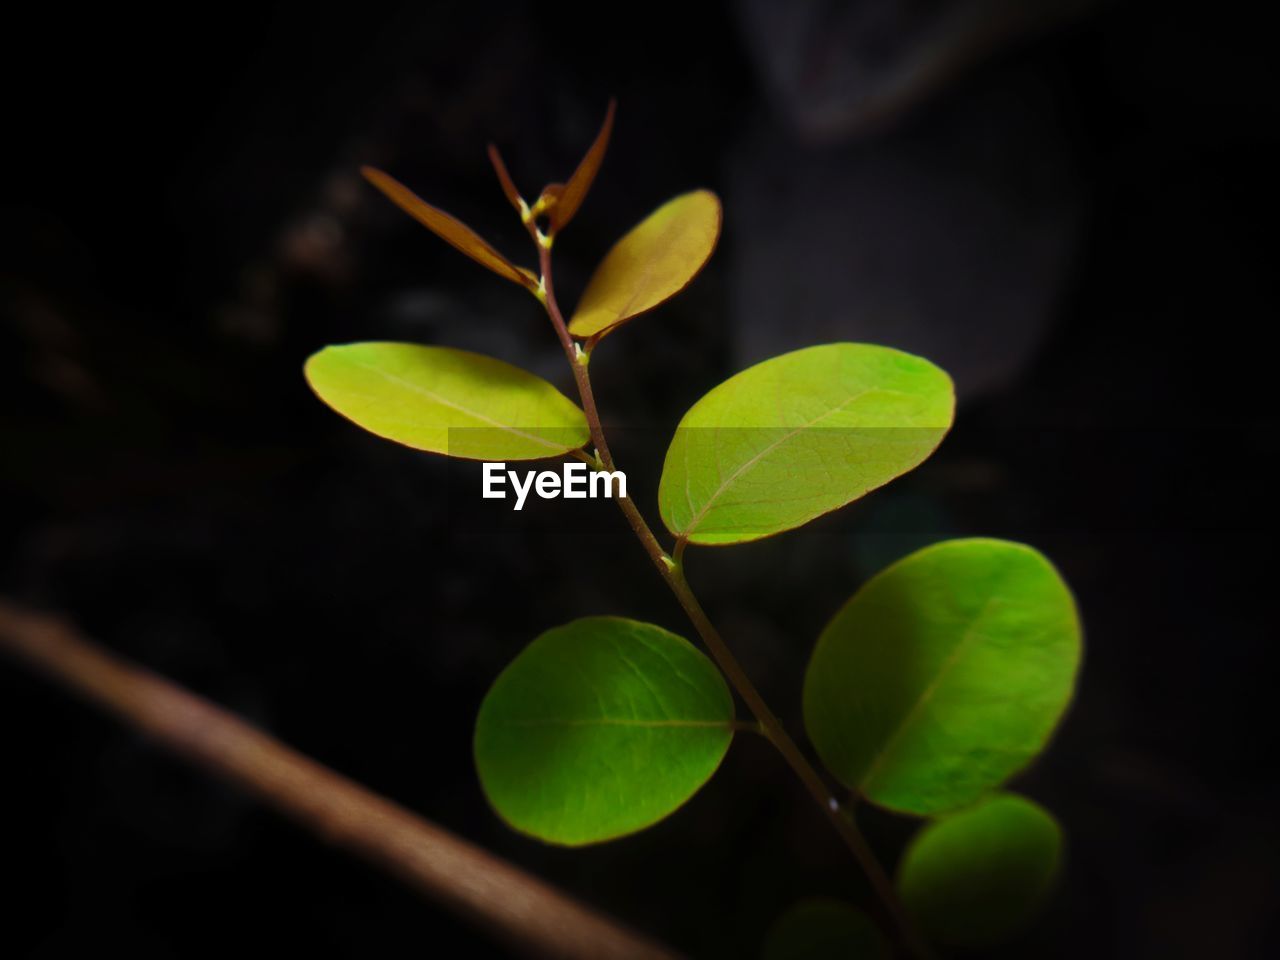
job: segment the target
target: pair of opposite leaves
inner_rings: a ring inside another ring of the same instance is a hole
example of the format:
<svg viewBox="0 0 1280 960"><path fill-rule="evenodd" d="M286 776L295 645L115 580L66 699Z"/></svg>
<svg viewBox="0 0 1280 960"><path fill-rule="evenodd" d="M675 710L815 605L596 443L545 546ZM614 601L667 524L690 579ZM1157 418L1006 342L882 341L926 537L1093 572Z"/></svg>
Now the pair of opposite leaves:
<svg viewBox="0 0 1280 960"><path fill-rule="evenodd" d="M1080 655L1080 633L1073 598L1057 572L1040 553L1023 545L989 538L937 543L900 560L863 585L821 633L807 667L803 692L805 729L825 765L840 782L881 807L931 817L971 805L1006 781L1043 749L1071 697ZM475 750L482 782L493 805L514 828L551 842L576 845L608 840L646 827L673 812L711 777L731 744L735 716L733 700L719 670L688 641L657 626L618 617L589 617L546 631L521 652L492 685L476 721Z"/></svg>
<svg viewBox="0 0 1280 960"><path fill-rule="evenodd" d="M362 167L362 174L390 199L431 231L468 257L502 277L536 292L539 288L538 278L529 270L514 264L468 226L446 212L427 203L389 175L373 167ZM545 215L553 234L563 228L573 218L593 183L607 149L616 110L616 102L611 101L600 131L568 182L564 184L552 184L545 188L534 207L539 215ZM489 155L505 196L524 219L534 215L517 190L496 147L490 143Z"/></svg>
<svg viewBox="0 0 1280 960"><path fill-rule="evenodd" d="M667 452L659 487L659 510L666 526L678 539L697 544L737 544L790 530L842 506L917 466L935 449L952 421L954 401L949 377L925 360L888 348L862 344L829 344L784 354L743 371L703 396L682 418ZM449 348L391 343L364 343L325 348L309 360L305 371L313 389L333 409L373 433L415 448L474 460L503 461L538 459L579 449L589 441L589 430L580 408L544 380L501 361Z"/></svg>
<svg viewBox="0 0 1280 960"><path fill-rule="evenodd" d="M1051 889L1060 860L1061 832L1051 815L1026 799L993 792L1043 750L1071 698L1080 656L1080 632L1072 595L1050 563L1032 548L1004 541L975 539L942 542L907 556L864 584L822 632L807 667L803 690L805 728L825 766L841 783L880 807L935 818L917 833L900 864L896 883L903 902L930 940L958 946L985 946L1015 935L1038 911ZM590 617L547 631L531 643L497 678L481 705L473 738L477 769L489 804L512 828L547 842L575 846L610 840L650 826L676 811L711 778L732 743L735 714L732 697L718 668L688 641L655 625L614 617ZM888 956L875 926L847 904L784 916L766 943L765 957Z"/></svg>
<svg viewBox="0 0 1280 960"><path fill-rule="evenodd" d="M683 417L667 456L658 496L664 523L679 540L707 545L743 542L791 529L839 507L914 467L932 452L952 421L954 403L950 379L929 362L888 348L856 344L834 344L790 353L744 371L706 396ZM582 410L548 382L504 361L450 348L398 343L359 343L325 348L307 360L306 377L317 394L335 410L373 433L415 448L470 459L506 462L559 456L585 446L590 433ZM695 191L667 203L616 243L593 276L568 327L572 335L593 342L680 292L702 268L715 246L721 226L720 204L709 191ZM459 250L504 277L540 291L532 274L507 260L470 229L376 170L365 174L396 203ZM601 132L567 185L546 187L532 211L544 208L553 234L574 215L599 166L612 125L612 104ZM525 217L533 214L517 193L496 150L490 152L507 197Z"/></svg>

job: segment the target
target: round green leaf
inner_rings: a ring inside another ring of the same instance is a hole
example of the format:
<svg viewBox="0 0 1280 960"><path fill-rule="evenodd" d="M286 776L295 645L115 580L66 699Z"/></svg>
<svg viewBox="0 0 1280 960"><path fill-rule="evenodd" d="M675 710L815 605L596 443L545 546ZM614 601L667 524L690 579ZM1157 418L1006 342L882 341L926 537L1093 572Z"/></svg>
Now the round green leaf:
<svg viewBox="0 0 1280 960"><path fill-rule="evenodd" d="M717 668L687 641L659 627L621 618L592 616L549 630L536 639L499 675L481 706L475 733L475 757L483 790L497 813L515 829L548 842L575 846L612 839L643 829L668 816L690 798L715 772L732 739L733 701Z"/></svg>
<svg viewBox="0 0 1280 960"><path fill-rule="evenodd" d="M1053 566L1033 548L997 539L951 540L925 548L888 567L861 588L822 632L807 670L803 696L805 721L809 736L826 766L837 778L879 805L926 816L969 805L1007 779L1042 750L1071 698L1081 652L1080 629L1073 598Z"/></svg>
<svg viewBox="0 0 1280 960"><path fill-rule="evenodd" d="M604 335L630 319L656 307L680 292L693 280L711 256L720 233L722 214L719 199L708 190L697 190L674 198L660 207L618 241L601 262L589 281L567 329L575 336L585 338Z"/></svg>
<svg viewBox="0 0 1280 960"><path fill-rule="evenodd" d="M1007 939L1025 927L1040 910L1052 888L1060 863L1062 840L1060 827L1050 813L1028 800L1011 794L989 798L979 805L928 824L918 833L905 853L898 874L897 885L903 904L929 939L952 946L985 947Z"/></svg>
<svg viewBox="0 0 1280 960"><path fill-rule="evenodd" d="M888 944L872 920L862 911L842 901L824 898L817 898L796 903L776 921L766 936L762 948L762 960L888 960L892 953Z"/></svg>
<svg viewBox="0 0 1280 960"><path fill-rule="evenodd" d="M659 489L659 506L665 524L674 535L691 543L715 545L750 541L792 529L846 504L917 466L933 452L952 423L955 399L949 376L928 361L890 348L864 344L840 343L807 348L770 359L739 373L704 396L683 416L667 454Z"/></svg>
<svg viewBox="0 0 1280 960"><path fill-rule="evenodd" d="M466 459L497 461L538 459L558 456L583 446L590 437L584 413L547 381L502 361L453 348L389 342L371 342L327 347L308 358L304 375L319 398L338 413L376 435L418 449Z"/></svg>

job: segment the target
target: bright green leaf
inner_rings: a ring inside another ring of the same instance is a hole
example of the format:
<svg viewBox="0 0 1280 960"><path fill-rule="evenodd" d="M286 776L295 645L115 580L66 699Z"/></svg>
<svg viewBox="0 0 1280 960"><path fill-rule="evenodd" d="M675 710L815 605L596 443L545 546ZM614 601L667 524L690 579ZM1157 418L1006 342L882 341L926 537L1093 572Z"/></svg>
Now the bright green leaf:
<svg viewBox="0 0 1280 960"><path fill-rule="evenodd" d="M892 349L865 344L839 343L798 350L757 364L713 389L684 415L667 454L659 488L659 506L665 524L673 534L691 543L716 545L746 542L792 529L846 504L917 466L935 450L953 420L954 398L949 376L926 360Z"/></svg>
<svg viewBox="0 0 1280 960"><path fill-rule="evenodd" d="M1027 799L1011 795L1000 795L984 800L981 804L928 824L918 833L904 855L896 882L904 905L930 940L951 946L986 947L1010 938L1033 919L1050 893L1060 863L1062 840L1060 827L1050 814Z"/></svg>
<svg viewBox="0 0 1280 960"><path fill-rule="evenodd" d="M725 682L713 664L687 641L657 626L615 617L591 617L551 629L534 640L498 677L481 706L475 731L475 757L482 786L494 810L515 829L548 842L575 846L612 839L643 829L669 815L691 797L715 772L732 739L733 703Z"/></svg>
<svg viewBox="0 0 1280 960"><path fill-rule="evenodd" d="M590 436L583 412L548 382L503 361L451 348L387 342L370 342L327 347L308 358L304 373L314 392L332 409L372 433L414 448L467 459L498 461L539 459L558 456L583 446Z"/></svg>
<svg viewBox="0 0 1280 960"><path fill-rule="evenodd" d="M776 921L766 936L762 948L762 960L887 960L892 955L888 944L871 919L862 911L840 900L816 898L796 903Z"/></svg>
<svg viewBox="0 0 1280 960"><path fill-rule="evenodd" d="M599 265L589 281L569 325L570 334L582 338L603 335L630 319L656 307L682 291L700 271L713 252L721 229L722 214L719 199L708 190L697 190L668 201L618 241Z"/></svg>
<svg viewBox="0 0 1280 960"><path fill-rule="evenodd" d="M894 564L866 583L823 630L808 667L804 689L804 717L809 736L827 768L843 783L888 808L927 816L971 804L1024 766L1043 749L1071 698L1081 652L1080 628L1072 595L1052 565L1033 548L996 539L951 540L922 549Z"/></svg>

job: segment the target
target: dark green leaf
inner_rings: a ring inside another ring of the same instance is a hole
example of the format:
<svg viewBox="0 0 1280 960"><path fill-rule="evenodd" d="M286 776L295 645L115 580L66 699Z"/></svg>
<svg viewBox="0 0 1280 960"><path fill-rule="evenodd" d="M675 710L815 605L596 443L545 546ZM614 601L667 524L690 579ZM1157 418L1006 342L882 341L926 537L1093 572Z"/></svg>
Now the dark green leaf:
<svg viewBox="0 0 1280 960"><path fill-rule="evenodd" d="M765 938L762 950L762 960L887 960L892 955L889 946L873 922L864 912L842 901L824 898L801 901L792 907L777 920Z"/></svg>
<svg viewBox="0 0 1280 960"><path fill-rule="evenodd" d="M1052 816L1033 802L1014 795L1000 795L923 827L904 855L896 883L903 903L928 938L942 944L971 947L989 946L1012 937L1032 920L1048 897L1058 870L1062 846L1061 830Z"/></svg>

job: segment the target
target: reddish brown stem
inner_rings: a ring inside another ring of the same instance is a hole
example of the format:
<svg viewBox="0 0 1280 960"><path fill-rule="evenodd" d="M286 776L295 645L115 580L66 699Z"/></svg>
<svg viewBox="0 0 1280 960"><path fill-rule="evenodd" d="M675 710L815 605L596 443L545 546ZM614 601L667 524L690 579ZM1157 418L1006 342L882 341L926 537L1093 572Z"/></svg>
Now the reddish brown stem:
<svg viewBox="0 0 1280 960"><path fill-rule="evenodd" d="M616 496L617 503L640 542L723 673L759 723L761 732L770 740L822 810L862 868L888 920L908 953L921 958L931 957L931 951L905 915L890 878L867 843L848 808L842 808L839 801L764 700L733 653L705 613L685 577L681 560L685 544L682 540L676 544L673 557L664 550L633 501L628 496ZM555 297L551 266L550 245L531 223L529 229L538 247L543 302L571 367L590 432L601 465L610 472L616 469L603 429L588 372L588 359L574 342Z"/></svg>
<svg viewBox="0 0 1280 960"><path fill-rule="evenodd" d="M458 912L521 951L554 958L672 958L672 952L629 931L541 881L295 751L210 702L93 645L59 620L30 613L0 601L0 651L5 651L140 730L177 755L242 788L324 838L395 875L426 896Z"/></svg>

